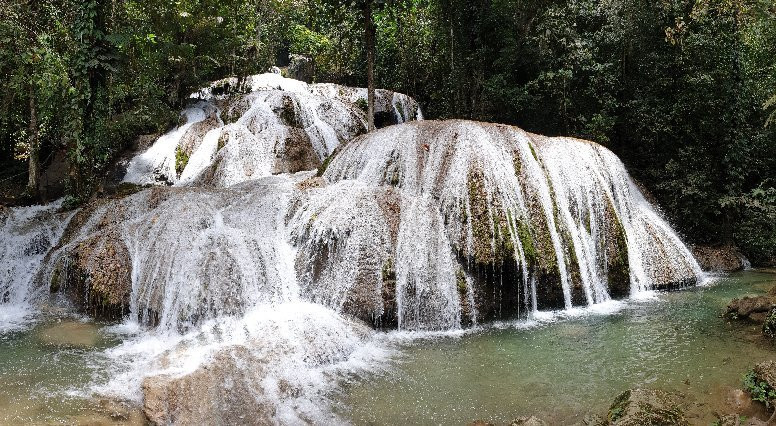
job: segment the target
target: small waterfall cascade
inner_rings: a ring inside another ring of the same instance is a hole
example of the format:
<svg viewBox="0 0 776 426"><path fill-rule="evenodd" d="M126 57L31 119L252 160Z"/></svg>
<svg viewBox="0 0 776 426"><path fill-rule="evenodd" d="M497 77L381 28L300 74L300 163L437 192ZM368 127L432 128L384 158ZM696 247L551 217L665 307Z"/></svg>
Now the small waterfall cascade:
<svg viewBox="0 0 776 426"><path fill-rule="evenodd" d="M134 157L128 164L125 181L137 184L164 184L180 186L197 186L206 185L226 187L248 180L281 173L316 169L340 144L366 132L366 116L364 107L367 97L367 90L331 84L309 84L271 73L246 77L242 82L235 78L220 80L192 95L193 104L183 112L180 125L162 136L146 151ZM423 118L418 104L406 95L384 90L376 90L375 112L381 125L396 124Z"/></svg>
<svg viewBox="0 0 776 426"><path fill-rule="evenodd" d="M205 186L173 188L153 187L123 198L104 200L79 210L64 233L64 222L37 220L40 215L57 218L51 205L7 214L3 250L17 253L4 256L4 299L24 300L46 288L70 287L72 294L111 312L117 319L128 314L135 322L183 332L199 322L225 315L242 315L254 306L282 303L312 302L381 327L415 330L446 330L494 319L524 317L536 311L583 307L647 290L689 286L701 275L700 268L676 234L637 190L618 158L603 147L581 140L535 136L513 127L462 121L410 123L386 128L352 140L335 155L319 178L312 171L268 176L220 188ZM37 272L40 286L31 285Z"/></svg>
<svg viewBox="0 0 776 426"><path fill-rule="evenodd" d="M559 309L590 305L648 290L690 285L702 274L698 264L674 232L638 192L617 156L599 145L568 138L545 138L506 126L459 121L414 123L389 129L357 139L345 147L330 164L323 177L335 187L352 187L330 200L327 189L315 194L298 218L312 231L296 231L313 238L316 253L325 252L331 268L342 268L334 276L354 276L351 246L372 245L370 257L382 257L378 263L395 268L395 315L400 327L443 329L488 318L520 315L540 309ZM350 242L360 234L352 230L374 215L362 214L339 230L339 221L322 220L328 211L348 211L365 205L362 192L370 191L385 212L380 224L371 224L366 242ZM314 275L320 263L314 256L305 258L307 274L303 281ZM348 262L331 263L340 250ZM325 270L324 280L333 272ZM337 293L325 292L328 299Z"/></svg>
<svg viewBox="0 0 776 426"><path fill-rule="evenodd" d="M47 205L41 206L6 208L0 207L0 270L0 331L6 331L21 325L25 317L31 313L31 304L49 288L35 285L36 276L49 250L60 238L71 215L67 213L57 213L62 201Z"/></svg>

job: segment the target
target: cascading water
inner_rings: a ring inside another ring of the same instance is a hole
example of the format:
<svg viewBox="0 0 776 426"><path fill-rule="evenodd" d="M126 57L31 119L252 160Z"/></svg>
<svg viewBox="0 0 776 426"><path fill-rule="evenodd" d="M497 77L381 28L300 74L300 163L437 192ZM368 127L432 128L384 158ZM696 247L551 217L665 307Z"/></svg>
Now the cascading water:
<svg viewBox="0 0 776 426"><path fill-rule="evenodd" d="M155 186L127 196L97 201L70 215L54 213L58 205L3 211L2 274L3 307L27 302L51 288L60 289L87 313L126 320L116 331L132 331L126 342L106 354L118 365L110 382L97 387L100 393L145 400L146 413L159 422L198 422L217 409L239 401L257 409L255 415L288 423L326 419L316 403L332 369L363 365L368 359L387 355L372 327L408 330L451 330L496 319L527 318L540 311L589 306L649 290L689 285L701 276L699 266L670 227L643 198L614 154L596 144L567 138L545 138L508 126L459 121L405 123L365 135L365 116L358 104L366 91L327 84L309 85L266 73L240 81L225 80L192 96L200 99L184 112L185 122L129 162L125 181L140 184L173 184L172 188ZM416 103L404 95L378 91L377 111L391 115L396 124L422 117ZM218 94L226 85L246 87L248 93L232 98ZM35 239L45 242L23 251Z"/></svg>
<svg viewBox="0 0 776 426"><path fill-rule="evenodd" d="M43 295L47 287L35 286L34 281L44 259L49 250L59 239L71 214L57 212L61 205L61 201L49 205L24 208L0 208L0 271L0 332L5 332L23 326L26 318L34 313L32 303Z"/></svg>
<svg viewBox="0 0 776 426"><path fill-rule="evenodd" d="M366 131L366 117L360 105L366 101L367 89L357 89L331 84L309 84L268 73L248 77L241 82L234 78L219 81L191 96L195 99L201 99L183 112L184 124L159 138L148 150L132 159L128 165L124 181L139 184L165 183L180 186L196 186L201 185L228 186L247 180L279 173L316 169L342 143L350 140ZM389 116L386 124L395 124L423 118L416 101L406 95L377 89L375 112ZM236 97L227 95L229 89L248 92Z"/></svg>

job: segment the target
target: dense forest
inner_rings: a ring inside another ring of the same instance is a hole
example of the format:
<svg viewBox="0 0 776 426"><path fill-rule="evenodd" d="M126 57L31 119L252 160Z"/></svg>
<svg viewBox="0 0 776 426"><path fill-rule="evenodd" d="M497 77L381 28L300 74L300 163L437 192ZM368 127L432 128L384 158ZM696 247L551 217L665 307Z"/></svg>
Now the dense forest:
<svg viewBox="0 0 776 426"><path fill-rule="evenodd" d="M66 205L75 206L90 198L107 167L140 134L158 134L174 126L189 94L207 82L229 76L243 76L264 72L272 66L284 67L300 55L309 58L311 81L367 86L367 40L374 37L374 85L409 94L420 102L426 118L461 118L512 124L535 133L573 136L598 142L614 151L682 233L696 244L736 244L755 264L773 263L776 253L776 4L771 0L449 0L359 0L344 2L321 0L110 0L3 0L0 13L0 153L0 188L27 187L27 200L39 199L38 177L58 153L67 153Z"/></svg>

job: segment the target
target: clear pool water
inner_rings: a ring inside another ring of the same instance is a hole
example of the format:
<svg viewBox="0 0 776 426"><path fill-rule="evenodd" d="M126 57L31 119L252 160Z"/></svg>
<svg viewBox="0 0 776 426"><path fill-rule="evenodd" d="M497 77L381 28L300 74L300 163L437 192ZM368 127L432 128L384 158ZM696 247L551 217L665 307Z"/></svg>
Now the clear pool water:
<svg viewBox="0 0 776 426"><path fill-rule="evenodd" d="M657 293L641 299L610 304L568 315L544 315L534 322L504 323L462 333L444 333L438 335L391 333L381 338L397 349L397 356L365 375L333 378L341 381L333 409L339 416L356 424L464 424L479 418L502 423L521 415L536 415L555 424L573 424L588 412L604 415L613 398L625 389L644 385L685 392L698 409L691 422L708 425L727 389L739 387L742 374L755 363L776 356L774 345L762 338L756 326L728 322L719 315L731 298L765 293L776 284L776 274L750 271L721 278L709 286L668 293ZM94 385L105 381L110 370L104 350L120 343L122 336L108 331L111 324L95 323L62 311L37 316L34 323L0 332L0 424L88 424L112 421L97 395L89 394ZM131 418L119 420L137 423L139 414L136 410Z"/></svg>
<svg viewBox="0 0 776 426"><path fill-rule="evenodd" d="M464 424L479 418L502 423L521 415L536 415L554 424L573 424L588 412L604 416L613 399L624 390L638 386L651 386L685 393L695 406L692 422L707 425L716 418L712 415L730 388L740 387L741 376L757 362L776 356L772 345L760 337L759 327L728 322L719 315L733 297L762 294L776 284L776 274L748 271L719 279L709 286L668 293L659 293L644 300L635 300L609 307L608 312L583 312L575 318L557 319L537 324L519 323L490 328L459 337L442 337L412 341L403 344L396 365L384 373L350 380L343 390L339 411L356 424Z"/></svg>

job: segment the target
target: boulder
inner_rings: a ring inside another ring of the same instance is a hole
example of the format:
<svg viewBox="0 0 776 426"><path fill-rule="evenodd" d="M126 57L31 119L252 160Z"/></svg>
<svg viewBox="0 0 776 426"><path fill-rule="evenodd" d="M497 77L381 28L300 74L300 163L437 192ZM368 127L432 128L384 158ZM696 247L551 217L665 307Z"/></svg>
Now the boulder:
<svg viewBox="0 0 776 426"><path fill-rule="evenodd" d="M771 389L776 389L776 361L771 360L763 362L756 365L753 370L755 375L756 380L758 383L763 382L767 384Z"/></svg>
<svg viewBox="0 0 776 426"><path fill-rule="evenodd" d="M772 338L776 338L776 308L772 308L769 312L765 318L763 325L763 333L768 337Z"/></svg>
<svg viewBox="0 0 776 426"><path fill-rule="evenodd" d="M110 205L105 209L100 209L107 201L99 201L86 206L72 219L59 244L50 254L57 256L53 261L54 268L51 274L50 289L53 292L61 291L71 299L79 310L99 319L116 320L128 313L132 288L131 275L131 256L118 227L126 218L126 207L119 203ZM99 216L92 216L93 212L98 212Z"/></svg>
<svg viewBox="0 0 776 426"><path fill-rule="evenodd" d="M573 426L607 426L607 421L600 416L596 414L587 414L581 421L574 424Z"/></svg>
<svg viewBox="0 0 776 426"><path fill-rule="evenodd" d="M719 247L697 245L691 248L692 253L704 271L721 272L731 272L738 271L744 268L744 258L735 247L729 246L721 246Z"/></svg>
<svg viewBox="0 0 776 426"><path fill-rule="evenodd" d="M776 307L776 296L767 295L752 297L744 297L740 299L733 299L727 307L724 316L731 319L742 320L748 320L759 323L764 321L767 313Z"/></svg>
<svg viewBox="0 0 776 426"><path fill-rule="evenodd" d="M673 425L690 425L684 417L684 410L681 403L682 396L659 390L649 389L632 389L624 392L616 398L608 412L607 419L609 424L619 426Z"/></svg>
<svg viewBox="0 0 776 426"><path fill-rule="evenodd" d="M80 311L87 313L96 318L112 320L119 319L128 312L132 287L131 278L131 259L127 248L117 232L109 232L103 235L96 235L77 244L55 272L52 281L52 290L62 289L77 305Z"/></svg>
<svg viewBox="0 0 776 426"><path fill-rule="evenodd" d="M212 361L189 374L179 377L166 375L154 376L144 379L142 386L144 399L143 408L145 414L151 424L162 425L172 424L263 425L273 423L274 410L261 400L264 395L262 381L264 377L262 365L242 346L220 351L214 356ZM254 368L244 368L247 362Z"/></svg>
<svg viewBox="0 0 776 426"><path fill-rule="evenodd" d="M306 82L308 83L312 82L314 75L314 63L312 58L302 55L291 54L290 57L290 61L287 72L290 78Z"/></svg>

